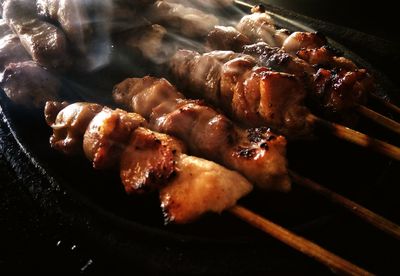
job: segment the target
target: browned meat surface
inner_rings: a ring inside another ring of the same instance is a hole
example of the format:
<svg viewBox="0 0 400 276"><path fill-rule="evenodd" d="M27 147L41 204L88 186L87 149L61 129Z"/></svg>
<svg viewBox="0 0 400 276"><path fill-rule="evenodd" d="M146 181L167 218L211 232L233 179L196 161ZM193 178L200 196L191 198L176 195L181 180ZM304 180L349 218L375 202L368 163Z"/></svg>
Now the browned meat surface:
<svg viewBox="0 0 400 276"><path fill-rule="evenodd" d="M0 79L0 85L3 89L8 97L14 102L29 107L43 107L46 101L56 99L58 96L58 91L60 87L60 80L50 72L44 68L32 61L24 61L26 62L12 63L7 65Z"/></svg>
<svg viewBox="0 0 400 276"><path fill-rule="evenodd" d="M206 47L211 50L229 50L237 52L242 52L243 46L251 44L251 40L247 36L243 34L233 27L220 26L216 26L208 33L206 41Z"/></svg>
<svg viewBox="0 0 400 276"><path fill-rule="evenodd" d="M361 69L353 71L341 70L331 70L321 69L315 74L314 90L315 92L312 99L316 100L323 109L322 111L330 118L343 121L348 124L352 124L356 121L357 117L354 113L354 108L359 104L365 104L367 98L368 92L371 92L374 88L373 80L365 70Z"/></svg>
<svg viewBox="0 0 400 276"><path fill-rule="evenodd" d="M94 117L87 128L83 140L83 149L87 158L93 162L93 167L97 169L102 169L117 166L121 157L121 153L125 148L128 142L131 133L140 126L145 126L146 124L145 119L139 115L134 113L129 113L119 109L114 110L104 106L103 110Z"/></svg>
<svg viewBox="0 0 400 276"><path fill-rule="evenodd" d="M160 194L161 206L164 212L166 222L185 223L191 222L207 212L214 212L219 213L235 205L237 200L250 192L253 189L246 179L236 172L228 170L212 162L191 156L182 155L176 160L176 165L178 172L172 182L160 190Z"/></svg>
<svg viewBox="0 0 400 276"><path fill-rule="evenodd" d="M323 47L325 45L327 45L327 41L325 37L319 33L303 32L295 32L288 36L287 38L284 42L282 46L282 50L291 54L295 54L299 51L303 49L311 49Z"/></svg>
<svg viewBox="0 0 400 276"><path fill-rule="evenodd" d="M185 91L196 97L200 97L221 108L237 120L246 125L253 127L268 126L276 131L292 138L305 135L310 132L310 127L306 121L308 112L303 103L306 93L304 86L295 76L283 73L273 72L264 67L258 67L256 61L248 55L243 55L224 63L213 57L213 52L203 55L190 51L181 50L177 52L171 61L170 67L177 84Z"/></svg>
<svg viewBox="0 0 400 276"><path fill-rule="evenodd" d="M250 55L257 59L258 59L260 65L270 68L275 71L287 73L295 75L299 77L303 77L315 73L315 69L308 63L303 60L284 51L277 47L272 47L264 42L260 42L255 44L245 46L242 53Z"/></svg>
<svg viewBox="0 0 400 276"><path fill-rule="evenodd" d="M287 166L285 157L286 151L286 141L284 137L276 135L266 129L262 131L246 130L237 127L227 118L200 101L186 100L167 80L148 77L138 79L127 79L114 87L114 98L116 102L125 106L130 103L130 109L150 119L150 127L154 130L167 133L183 140L188 146L191 153L220 163L229 168L237 170L261 188L285 191L290 190L290 183L287 173Z"/></svg>
<svg viewBox="0 0 400 276"><path fill-rule="evenodd" d="M4 19L0 19L0 71L3 71L6 66L11 63L26 61L31 59L29 55L26 51L22 45L18 36L14 34L6 23Z"/></svg>
<svg viewBox="0 0 400 276"><path fill-rule="evenodd" d="M58 112L57 104L47 102L45 109L45 115L50 123L54 117L56 117L55 121L50 125L53 130L53 134L50 139L50 145L55 149L69 155L74 154L81 153L82 151L83 137L87 127L96 114L103 110L101 105L89 103L75 103L67 106Z"/></svg>
<svg viewBox="0 0 400 276"><path fill-rule="evenodd" d="M167 135L154 132L144 128L139 128L134 131L126 149L124 151L121 157L120 168L120 173L121 179L127 193L141 193L158 189L168 183L169 179L173 177L176 172L176 157L186 150L184 146L179 140Z"/></svg>
<svg viewBox="0 0 400 276"><path fill-rule="evenodd" d="M34 1L20 0L8 0L4 3L3 10L3 16L8 24L19 37L22 44L30 55L33 60L46 67L61 68L68 66L71 61L68 57L67 40L64 33L57 27L49 23L40 20L36 11L36 6Z"/></svg>
<svg viewBox="0 0 400 276"><path fill-rule="evenodd" d="M205 37L212 28L219 23L218 18L210 14L205 13L195 8L189 7L185 7L184 5L176 3L171 3L167 1L160 1L162 0L156 2L150 10L149 9L148 17L151 22L156 23L171 28L185 36L190 38Z"/></svg>
<svg viewBox="0 0 400 276"><path fill-rule="evenodd" d="M47 102L45 110L46 120L53 129L51 144L54 148L68 154L79 150L78 145L83 146L87 156L90 160L96 161L97 154L101 154L99 163L94 162L94 166L100 169L120 164L120 176L125 189L128 194L136 194L156 190L160 190L161 205L165 214L166 222L185 223L195 220L207 212L221 212L235 205L236 201L252 190L251 184L241 175L212 162L184 154L186 150L182 142L168 135L155 132L140 126L145 122L140 115L119 110L114 110L91 103L76 103L68 106L64 103L56 102Z"/></svg>

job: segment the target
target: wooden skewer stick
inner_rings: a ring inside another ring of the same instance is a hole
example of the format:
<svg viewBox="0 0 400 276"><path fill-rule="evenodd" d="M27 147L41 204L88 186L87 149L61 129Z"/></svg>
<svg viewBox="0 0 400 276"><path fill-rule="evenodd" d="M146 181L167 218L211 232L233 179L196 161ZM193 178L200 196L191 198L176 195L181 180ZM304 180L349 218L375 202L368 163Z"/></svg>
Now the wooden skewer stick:
<svg viewBox="0 0 400 276"><path fill-rule="evenodd" d="M327 121L316 116L311 114L307 115L307 121L311 123L316 125L321 126L329 131L334 135L341 139L343 139L357 145L364 147L369 148L377 152L387 156L393 159L400 161L400 148L392 145L388 143L382 141L371 137L367 135L351 129L347 127Z"/></svg>
<svg viewBox="0 0 400 276"><path fill-rule="evenodd" d="M250 8L252 8L255 6L253 5L252 5L246 2L238 0L235 0L234 2L239 5Z"/></svg>
<svg viewBox="0 0 400 276"><path fill-rule="evenodd" d="M312 242L264 218L241 206L237 205L228 210L234 215L246 222L293 248L327 266L336 272L351 275L374 275L369 272L332 253Z"/></svg>
<svg viewBox="0 0 400 276"><path fill-rule="evenodd" d="M311 180L301 176L296 173L290 170L289 173L294 182L297 184L307 188L327 198L333 202L338 204L347 209L362 219L368 222L379 229L389 234L400 241L400 226L371 211L347 198L336 193L326 188Z"/></svg>
<svg viewBox="0 0 400 276"><path fill-rule="evenodd" d="M398 134L400 134L400 123L397 122L385 116L366 107L362 105L361 105L357 107L357 111L364 116L385 127L393 131Z"/></svg>
<svg viewBox="0 0 400 276"><path fill-rule="evenodd" d="M387 101L376 95L371 93L370 96L372 99L376 100L392 111L398 113L396 114L400 114L400 107L397 106L393 104L388 101Z"/></svg>

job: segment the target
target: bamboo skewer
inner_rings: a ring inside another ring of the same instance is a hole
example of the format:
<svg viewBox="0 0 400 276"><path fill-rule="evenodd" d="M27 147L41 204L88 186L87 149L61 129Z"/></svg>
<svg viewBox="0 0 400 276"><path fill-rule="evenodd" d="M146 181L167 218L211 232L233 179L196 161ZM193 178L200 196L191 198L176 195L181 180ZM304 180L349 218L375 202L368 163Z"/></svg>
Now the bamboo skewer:
<svg viewBox="0 0 400 276"><path fill-rule="evenodd" d="M393 159L400 161L400 148L392 145L383 141L373 138L367 135L351 129L344 126L327 121L309 113L307 120L311 123L322 127L327 130L334 135L341 139L343 139L357 145L364 147L369 148L377 152L387 156Z"/></svg>
<svg viewBox="0 0 400 276"><path fill-rule="evenodd" d="M332 253L312 242L264 218L241 206L237 205L228 210L235 216L275 238L289 246L327 266L331 268L334 272L347 274L348 275L374 275L369 272Z"/></svg>
<svg viewBox="0 0 400 276"><path fill-rule="evenodd" d="M389 129L398 134L400 134L400 123L397 122L389 118L362 105L361 105L357 107L357 111L364 116L381 125Z"/></svg>
<svg viewBox="0 0 400 276"><path fill-rule="evenodd" d="M338 204L372 225L385 232L395 238L400 240L400 226L375 213L343 196L340 195L326 188L311 180L301 176L296 173L290 170L289 173L294 182L297 184L307 188L327 198L333 202Z"/></svg>
<svg viewBox="0 0 400 276"><path fill-rule="evenodd" d="M400 114L400 107L397 106L393 104L388 101L387 101L376 95L371 93L370 96L372 99L376 100L392 111L398 113L396 114Z"/></svg>

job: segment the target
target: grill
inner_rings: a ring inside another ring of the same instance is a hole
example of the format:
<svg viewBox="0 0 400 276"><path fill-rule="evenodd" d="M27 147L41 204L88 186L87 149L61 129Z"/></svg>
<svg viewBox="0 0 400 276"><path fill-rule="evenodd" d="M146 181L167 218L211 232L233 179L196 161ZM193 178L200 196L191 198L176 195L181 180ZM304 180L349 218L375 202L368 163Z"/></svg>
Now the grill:
<svg viewBox="0 0 400 276"><path fill-rule="evenodd" d="M79 273L121 272L134 271L153 273L169 272L175 274L217 274L306 273L329 273L326 268L253 229L227 214L220 217L211 215L194 224L182 226L163 226L157 197L151 195L140 198L128 198L117 184L119 180L115 173L93 171L87 162L78 158L68 159L50 150L47 143L50 133L41 111L20 109L12 104L2 93L1 103L2 115L0 143L4 180L0 186L2 196L1 213L7 226L3 235L5 247L0 258L4 270L33 270ZM398 242L383 234L315 195L295 187L294 191L287 195L258 193L245 198L242 203L346 258L375 272L388 273L396 270L396 255L389 253L398 249ZM399 164L378 155L337 141L321 132L321 140L314 143L299 142L289 147L289 157L291 166L305 175L309 175L330 187L395 221L400 222L397 199ZM387 66L387 60L392 60L395 47L389 42L345 28L318 21L276 7L266 6L268 10L278 15L277 22L288 29L309 28L321 31L330 37L336 39L374 64L370 64L333 40L332 44L345 52L360 65L370 70L377 78L382 88L381 93L390 97L398 103L399 92L396 85L386 78L385 73L392 74L393 65ZM77 79L78 83L88 82L95 86L103 86L95 81L111 72L111 78L117 78L123 73L117 58L108 70ZM359 128L396 142L396 136L364 121ZM74 89L83 92L66 80L63 90ZM366 49L362 45L365 40L371 41L374 50ZM109 104L102 94L99 101ZM321 150L327 158L321 162ZM282 202L286 203L284 208L277 207ZM107 90L107 79L102 88ZM340 164L334 159L341 158ZM146 67L145 71L154 69Z"/></svg>

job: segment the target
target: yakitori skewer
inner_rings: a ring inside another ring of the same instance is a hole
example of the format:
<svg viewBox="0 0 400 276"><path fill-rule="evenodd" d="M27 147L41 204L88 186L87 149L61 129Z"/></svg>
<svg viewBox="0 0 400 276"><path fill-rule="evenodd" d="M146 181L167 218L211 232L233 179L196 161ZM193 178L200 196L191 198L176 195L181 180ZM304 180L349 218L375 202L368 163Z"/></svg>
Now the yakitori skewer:
<svg viewBox="0 0 400 276"><path fill-rule="evenodd" d="M304 136L310 135L316 125L322 125L337 137L346 140L363 147L368 148L394 159L400 160L400 148L376 139L341 125L332 123L313 115L304 105L304 100L307 93L302 83L293 75L272 71L265 67L260 67L254 58L250 56L226 51L215 51L204 54L200 54L194 51L184 50L179 50L171 59L170 65L171 73L182 92L194 98L201 98L220 108L237 121L250 127L270 126L273 130L292 139Z"/></svg>
<svg viewBox="0 0 400 276"><path fill-rule="evenodd" d="M347 275L373 275L373 274L355 265L332 253L312 242L302 237L297 235L282 227L270 221L239 205L237 205L228 210L230 212L244 221L266 233L277 239L285 244L322 263L331 268L335 273Z"/></svg>
<svg viewBox="0 0 400 276"><path fill-rule="evenodd" d="M193 221L206 212L221 212L228 209L234 215L269 234L280 241L326 265L336 272L345 273L352 275L371 275L370 273L324 249L317 245L255 214L243 207L235 205L236 200L251 191L251 185L239 174L207 160L186 155L184 145L178 140L170 136L152 131L145 128L146 122L140 115L119 110L115 110L95 104L87 103L77 103L70 105L58 102L47 102L45 110L46 122L54 129L50 141L52 147L67 154L84 152L87 158L93 162L93 166L98 169L103 169L115 167L119 164L121 179L127 194L143 193L151 191L159 191L163 210L167 218L167 222L186 223Z"/></svg>
<svg viewBox="0 0 400 276"><path fill-rule="evenodd" d="M325 197L331 201L345 208L362 219L366 221L381 230L387 233L393 237L400 240L400 226L373 212L351 200L341 195L336 193L325 187L307 178L303 177L294 172L289 169L289 173L294 183L307 188Z"/></svg>
<svg viewBox="0 0 400 276"><path fill-rule="evenodd" d="M399 107L387 100L383 99L380 97L374 94L371 94L371 98L377 101L378 101L390 110L397 113L398 114L400 114L400 107Z"/></svg>
<svg viewBox="0 0 400 276"><path fill-rule="evenodd" d="M362 105L361 104L358 108L357 106L357 111L361 114L375 122L389 129L398 134L400 134L400 123L397 122L367 107Z"/></svg>
<svg viewBox="0 0 400 276"><path fill-rule="evenodd" d="M289 191L291 187L288 177L288 171L286 162L285 149L286 144L281 136L276 135L264 128L255 128L243 129L211 107L206 105L200 101L188 100L170 83L166 80L147 76L143 78L129 78L114 86L113 97L116 102L131 111L136 112L148 119L150 128L157 131L173 135L187 144L191 152L236 170L241 173L255 184L259 188L266 190ZM345 207L359 207L359 212L355 213L377 228L382 228L382 224L389 226L393 231L397 226L363 207L355 204L345 197L335 194L336 203ZM291 171L291 177L297 182L304 183L304 179ZM321 187L316 191L323 191L327 194L334 194L325 188ZM314 182L311 188L319 187ZM387 226L382 230L388 230Z"/></svg>
<svg viewBox="0 0 400 276"><path fill-rule="evenodd" d="M334 135L339 138L350 142L357 145L368 148L396 160L400 161L400 148L392 145L383 141L373 138L367 135L344 126L330 122L316 116L309 114L306 119L311 123L322 127Z"/></svg>
<svg viewBox="0 0 400 276"><path fill-rule="evenodd" d="M256 28L244 28L244 30L249 30L247 34L257 41L263 41L274 44L273 46L278 46L291 55L297 56L315 66L322 68L331 67L336 69L342 69L352 71L357 71L358 69L354 63L343 57L338 57L326 48L327 42L320 34L316 35L308 32L296 32L289 36L285 35L287 39L282 39L281 35L276 32L273 19L260 17L244 20L243 24L239 23L239 28L247 24L254 24ZM400 124L390 119L383 115L376 112L365 106L365 96L357 96L349 99L349 101L353 101L358 104L353 104L353 108L362 115L371 119L378 124L391 130L397 133L400 133ZM380 98L380 102L393 111L400 113L400 108ZM252 11L260 12L260 9L255 9L251 4L241 1L234 1L239 5L245 7L252 8ZM368 89L364 88L367 96L375 99L378 98L372 91L370 83ZM372 80L365 79L360 81L367 82L371 82ZM269 12L262 9L262 13ZM357 90L353 93L359 93L360 90ZM255 31L259 28L261 30ZM310 57L310 52L312 52Z"/></svg>

